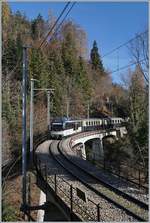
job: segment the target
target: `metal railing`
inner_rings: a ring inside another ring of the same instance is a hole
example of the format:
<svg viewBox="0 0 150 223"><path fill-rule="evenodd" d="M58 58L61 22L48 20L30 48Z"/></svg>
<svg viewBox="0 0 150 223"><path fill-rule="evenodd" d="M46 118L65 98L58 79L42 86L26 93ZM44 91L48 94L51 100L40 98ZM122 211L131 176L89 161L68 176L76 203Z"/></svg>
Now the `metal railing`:
<svg viewBox="0 0 150 223"><path fill-rule="evenodd" d="M72 184L70 184L61 176L55 174L51 174L51 171L49 167L39 159L35 152L38 146L47 139L49 138L49 134L50 133L46 132L45 133L40 135L34 139L34 153L33 157L34 165L35 163L37 169L43 177L47 186L46 187L46 194L48 193L49 189L49 187L53 190L56 195L60 197L65 204L69 207L70 211L70 215L71 217L73 212L74 213L80 218L84 221L99 221L101 220L100 211L100 207L99 202L97 205L95 202L88 198L87 197L86 202L77 196L76 187L72 186Z"/></svg>
<svg viewBox="0 0 150 223"><path fill-rule="evenodd" d="M148 188L148 177L146 181L145 174L145 173L143 169L127 165L125 163L121 162L118 166L114 166L112 162L109 162L104 159L102 162L102 160L98 160L98 161L94 159L92 162L93 163L99 168L100 168L109 173L113 174L130 182L137 185L141 188L145 189L147 192ZM82 137L85 137L91 135L100 134L100 132L99 131L96 131L92 132L85 132L71 137L68 143L70 148L74 150L76 146L77 145L72 146L74 141ZM114 129L109 130L107 131L113 131ZM102 133L104 133L103 131ZM99 157L99 154L98 155Z"/></svg>
<svg viewBox="0 0 150 223"><path fill-rule="evenodd" d="M55 193L56 195L60 197L63 202L69 207L70 211L70 217L72 213L74 213L80 218L84 221L99 221L101 220L100 213L100 205L95 203L95 202L88 198L84 202L77 194L77 188L68 183L63 177L55 174L51 174L51 169L44 163L42 163L40 159L36 158L37 167L39 172L40 172L43 177L45 181L46 185L48 185L46 189L46 193L48 193L49 189L48 187L52 187L51 188Z"/></svg>
<svg viewBox="0 0 150 223"><path fill-rule="evenodd" d="M110 173L112 173L118 176L118 177L126 179L126 180L131 182L146 190L148 190L148 186L147 188L148 183L145 179L145 174L143 169L142 171L142 169L130 166L122 162L117 165L117 166L112 162L107 161L104 159L103 163L100 159L100 161L94 161L97 167L101 168ZM146 180L148 181L148 179Z"/></svg>

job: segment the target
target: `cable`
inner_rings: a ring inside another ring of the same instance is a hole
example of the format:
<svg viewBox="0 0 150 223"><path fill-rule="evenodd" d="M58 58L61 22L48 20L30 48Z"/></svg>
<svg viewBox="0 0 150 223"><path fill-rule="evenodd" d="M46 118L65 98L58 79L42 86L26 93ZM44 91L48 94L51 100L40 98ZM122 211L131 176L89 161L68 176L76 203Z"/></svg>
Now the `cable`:
<svg viewBox="0 0 150 223"><path fill-rule="evenodd" d="M109 55L110 54L114 53L113 52L126 45L130 42L134 40L135 39L136 39L142 35L148 32L149 31L145 31L139 34L135 37L124 43L113 49L107 53L102 56L101 58L103 58Z"/></svg>
<svg viewBox="0 0 150 223"><path fill-rule="evenodd" d="M134 62L125 66L122 67L113 71L108 73L108 74L112 74L116 72L127 68L136 64L138 64L146 60L144 59L141 60L137 62ZM142 71L142 73L147 83L149 82L147 78L144 74Z"/></svg>
<svg viewBox="0 0 150 223"><path fill-rule="evenodd" d="M134 62L120 68L108 73L109 74L111 74L124 69L139 63L143 62L145 59L143 59L137 62Z"/></svg>
<svg viewBox="0 0 150 223"><path fill-rule="evenodd" d="M73 2L72 6L70 8L61 22L57 27L55 31L52 35L51 39L49 40L52 40L57 34L57 32L64 22L66 18L76 3L77 2Z"/></svg>
<svg viewBox="0 0 150 223"><path fill-rule="evenodd" d="M43 44L46 40L49 35L53 30L62 16L69 5L70 3L69 1L65 6L64 8L57 19L54 24L51 28L49 32L48 32L46 36L41 43L39 47L40 48L41 48Z"/></svg>

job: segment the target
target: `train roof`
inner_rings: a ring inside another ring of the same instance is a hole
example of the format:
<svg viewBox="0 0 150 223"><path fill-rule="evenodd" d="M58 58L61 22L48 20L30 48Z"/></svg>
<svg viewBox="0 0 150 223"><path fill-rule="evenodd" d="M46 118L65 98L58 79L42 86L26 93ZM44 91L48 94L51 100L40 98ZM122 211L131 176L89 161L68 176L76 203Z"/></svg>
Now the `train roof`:
<svg viewBox="0 0 150 223"><path fill-rule="evenodd" d="M64 117L59 117L52 120L53 123L58 123L71 122L69 123L74 122L78 122L83 120L81 119L75 119Z"/></svg>
<svg viewBox="0 0 150 223"><path fill-rule="evenodd" d="M55 118L52 122L53 123L60 123L69 122L70 123L75 122L90 121L95 121L105 119L113 119L111 120L123 119L119 117L114 117L100 118L92 118L86 119L88 118L82 119L76 119L64 117L57 117L59 118Z"/></svg>

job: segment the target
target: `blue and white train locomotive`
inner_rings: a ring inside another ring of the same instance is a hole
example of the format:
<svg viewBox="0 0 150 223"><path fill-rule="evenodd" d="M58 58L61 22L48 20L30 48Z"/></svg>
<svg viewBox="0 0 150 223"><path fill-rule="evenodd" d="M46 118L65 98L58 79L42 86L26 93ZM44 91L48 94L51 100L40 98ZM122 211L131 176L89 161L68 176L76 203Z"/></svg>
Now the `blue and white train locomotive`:
<svg viewBox="0 0 150 223"><path fill-rule="evenodd" d="M112 128L121 126L121 125L125 120L122 118L116 117L110 118L104 118L98 119L94 118L86 119L73 120L63 117L65 118L60 118L56 119L51 122L51 133L50 133L52 138L61 138L78 133L84 131L90 131L95 130Z"/></svg>

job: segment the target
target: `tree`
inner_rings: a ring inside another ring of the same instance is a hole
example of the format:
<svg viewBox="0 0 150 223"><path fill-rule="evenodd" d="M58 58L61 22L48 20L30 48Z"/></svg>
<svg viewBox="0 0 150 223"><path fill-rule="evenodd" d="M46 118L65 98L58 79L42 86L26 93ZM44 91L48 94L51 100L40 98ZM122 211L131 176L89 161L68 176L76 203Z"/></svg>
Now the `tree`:
<svg viewBox="0 0 150 223"><path fill-rule="evenodd" d="M131 82L129 88L129 98L130 102L129 106L130 112L129 111L130 119L130 123L128 127L129 135L131 142L133 146L136 159L135 160L137 163L142 164L145 169L147 169L148 161L148 96L144 81L144 79L143 75L139 66L137 65L136 69L131 78Z"/></svg>
<svg viewBox="0 0 150 223"><path fill-rule="evenodd" d="M137 34L135 39L130 43L129 48L132 58L133 62L136 62L138 65L139 69L140 69L143 76L147 84L149 83L149 52L148 47L149 49L148 40L148 32L147 30L141 34Z"/></svg>
<svg viewBox="0 0 150 223"><path fill-rule="evenodd" d="M91 51L90 58L91 56L91 59L92 69L97 70L99 70L102 74L104 72L104 68L99 54L98 51L98 49L96 41L94 39L93 47Z"/></svg>
<svg viewBox="0 0 150 223"><path fill-rule="evenodd" d="M34 40L40 40L42 37L45 31L45 23L42 16L39 14L36 19L33 20L31 24L31 26L32 36Z"/></svg>
<svg viewBox="0 0 150 223"><path fill-rule="evenodd" d="M2 36L3 40L7 41L8 35L9 31L10 33L10 28L11 24L10 26L11 20L11 13L8 3L4 2L2 4L2 28L3 26L2 32Z"/></svg>

